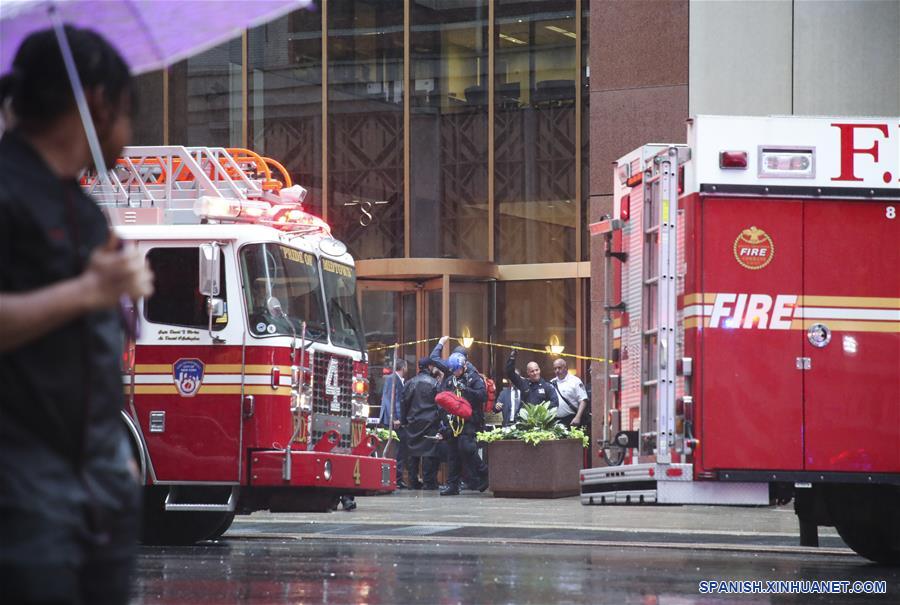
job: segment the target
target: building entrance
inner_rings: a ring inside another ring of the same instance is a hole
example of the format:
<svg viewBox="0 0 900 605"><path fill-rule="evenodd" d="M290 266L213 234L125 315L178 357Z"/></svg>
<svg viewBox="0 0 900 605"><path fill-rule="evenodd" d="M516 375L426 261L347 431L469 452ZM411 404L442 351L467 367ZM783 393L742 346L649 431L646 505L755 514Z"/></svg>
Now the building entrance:
<svg viewBox="0 0 900 605"><path fill-rule="evenodd" d="M442 278L419 281L387 281L361 280L358 284L369 355L369 370L371 390L370 403L370 417L377 417L380 407L385 376L391 372L394 356L406 359L409 364L408 378L416 372L416 359L429 354L434 342L419 342L439 338L442 334ZM394 349L393 344L404 345Z"/></svg>

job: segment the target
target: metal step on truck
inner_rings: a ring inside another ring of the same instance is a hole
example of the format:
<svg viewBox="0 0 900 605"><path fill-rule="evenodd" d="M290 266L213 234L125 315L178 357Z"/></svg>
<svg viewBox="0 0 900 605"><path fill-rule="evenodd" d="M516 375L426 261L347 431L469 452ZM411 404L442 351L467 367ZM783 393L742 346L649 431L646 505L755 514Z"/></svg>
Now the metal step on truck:
<svg viewBox="0 0 900 605"><path fill-rule="evenodd" d="M236 515L259 511L331 511L341 495L389 492L395 488L395 461L371 456L378 442L366 433L368 378L366 349L357 296L354 262L345 245L332 237L327 223L302 209L306 193L277 162L246 150L200 147L127 147L110 175L87 174L81 184L102 206L120 239L142 252L155 275L155 293L125 313L130 334L122 366L126 405L122 418L131 437L145 492L144 543L189 543L222 535Z"/></svg>
<svg viewBox="0 0 900 605"><path fill-rule="evenodd" d="M834 526L845 542L862 556L884 563L900 564L900 218L900 118L828 118L697 116L688 122L687 145L646 145L622 157L615 166L614 214L591 226L592 237L603 238L605 247L606 311L603 324L609 384L598 453L607 465L582 471L582 504L686 504L767 505L794 501L802 545L818 545L818 526Z"/></svg>

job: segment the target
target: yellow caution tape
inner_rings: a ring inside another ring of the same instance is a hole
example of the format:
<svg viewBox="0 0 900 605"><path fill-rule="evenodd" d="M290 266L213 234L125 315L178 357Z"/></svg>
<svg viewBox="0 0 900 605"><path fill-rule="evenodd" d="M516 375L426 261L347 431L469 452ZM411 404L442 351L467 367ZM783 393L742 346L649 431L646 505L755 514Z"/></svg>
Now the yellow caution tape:
<svg viewBox="0 0 900 605"><path fill-rule="evenodd" d="M368 347L367 350L370 351L377 351L391 349L425 343L439 341L441 338L432 338L428 339L423 339L401 343L397 343L389 345L376 347Z"/></svg>
<svg viewBox="0 0 900 605"><path fill-rule="evenodd" d="M473 344L479 344L491 347L496 347L537 353L542 354L551 354L550 351L519 346L498 343L473 340ZM376 351L399 348L424 343L439 341L439 338L429 338L383 346L368 348L368 351ZM606 362L606 359L598 357L585 356L567 353L562 353L555 356L565 357L589 361ZM453 340L462 343L462 337L452 337Z"/></svg>

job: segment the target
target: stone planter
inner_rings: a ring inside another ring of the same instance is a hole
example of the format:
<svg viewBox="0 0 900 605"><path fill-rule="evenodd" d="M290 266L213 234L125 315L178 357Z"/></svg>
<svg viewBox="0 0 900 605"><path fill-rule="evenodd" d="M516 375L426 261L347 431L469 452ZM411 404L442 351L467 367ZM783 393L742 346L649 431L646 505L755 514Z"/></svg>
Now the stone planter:
<svg viewBox="0 0 900 605"><path fill-rule="evenodd" d="M535 447L520 440L500 440L488 444L489 487L495 497L538 498L556 498L572 496L580 493L579 475L582 465L583 447L580 439L564 439L566 440L546 441Z"/></svg>

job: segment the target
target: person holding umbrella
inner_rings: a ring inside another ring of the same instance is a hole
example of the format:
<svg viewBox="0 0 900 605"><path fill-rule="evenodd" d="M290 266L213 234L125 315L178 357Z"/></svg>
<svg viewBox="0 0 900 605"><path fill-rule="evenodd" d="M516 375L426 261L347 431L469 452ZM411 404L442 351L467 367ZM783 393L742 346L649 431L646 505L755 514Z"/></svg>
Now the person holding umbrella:
<svg viewBox="0 0 900 605"><path fill-rule="evenodd" d="M122 248L94 201L83 192L77 179L93 160L55 32L46 29L27 36L15 56L0 105L10 101L15 127L0 138L0 331L0 513L0 581L4 602L127 603L138 535L140 501L136 465L119 415L124 403L120 370L123 340L120 303L151 295L153 277L138 252ZM105 168L113 162L131 135L131 74L122 57L107 41L92 31L67 27L65 33L93 120Z"/></svg>

